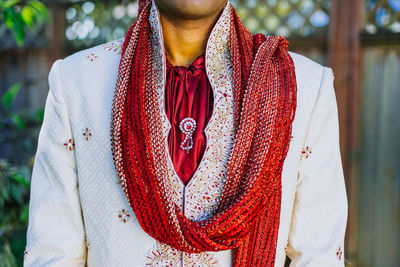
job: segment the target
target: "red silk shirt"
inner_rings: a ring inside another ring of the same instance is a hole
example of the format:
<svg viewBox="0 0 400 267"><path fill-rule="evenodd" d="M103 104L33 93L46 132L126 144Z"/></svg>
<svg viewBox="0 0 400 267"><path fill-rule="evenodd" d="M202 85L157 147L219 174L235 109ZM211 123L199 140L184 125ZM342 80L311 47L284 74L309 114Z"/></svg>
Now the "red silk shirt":
<svg viewBox="0 0 400 267"><path fill-rule="evenodd" d="M189 67L179 66L173 66L167 61L167 69L166 86L165 103L166 113L171 124L171 130L168 138L169 152L176 172L186 186L195 172L203 156L206 146L206 136L204 131L211 117L213 110L213 93L205 69L205 62L204 55L197 58ZM193 148L187 151L181 148L181 145L187 135L180 130L180 122L186 118L191 118L195 120L197 126L193 135Z"/></svg>

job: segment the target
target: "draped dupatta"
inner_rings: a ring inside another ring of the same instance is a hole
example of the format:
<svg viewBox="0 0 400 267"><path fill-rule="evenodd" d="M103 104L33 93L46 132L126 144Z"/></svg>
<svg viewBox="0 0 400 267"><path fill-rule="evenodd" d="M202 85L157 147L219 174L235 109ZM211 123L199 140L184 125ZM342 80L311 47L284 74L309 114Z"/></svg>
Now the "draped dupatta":
<svg viewBox="0 0 400 267"><path fill-rule="evenodd" d="M287 50L288 43L283 37L272 36L267 39L261 35L252 36L242 24L229 1L224 12L229 12L228 43L230 53L229 58L232 67L234 108L234 126L235 140L228 164L228 170L222 195L212 216L204 220L196 221L187 218L184 213L173 200L173 189L167 178L169 173L163 135L164 127L160 112L161 107L158 92L163 79L160 70L165 68L161 54L153 52L157 41L149 23L152 19L154 4L148 3L141 11L138 19L128 32L124 43L113 104L111 128L111 142L115 166L126 196L143 230L159 241L182 251L193 253L233 249L233 262L235 266L273 266L275 257L280 215L281 199L281 180L283 163L287 154L291 138L291 130L296 108L296 80L293 62Z"/></svg>

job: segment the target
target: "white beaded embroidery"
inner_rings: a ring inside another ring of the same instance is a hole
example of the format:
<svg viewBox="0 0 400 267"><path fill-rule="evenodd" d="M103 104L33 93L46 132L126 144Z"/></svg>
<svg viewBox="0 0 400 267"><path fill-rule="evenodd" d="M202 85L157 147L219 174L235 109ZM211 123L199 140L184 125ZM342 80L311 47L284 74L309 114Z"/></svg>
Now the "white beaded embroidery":
<svg viewBox="0 0 400 267"><path fill-rule="evenodd" d="M102 47L106 50L113 52L119 55L121 55L122 51L123 44L124 42L124 38L121 38L121 39L114 41L103 44Z"/></svg>

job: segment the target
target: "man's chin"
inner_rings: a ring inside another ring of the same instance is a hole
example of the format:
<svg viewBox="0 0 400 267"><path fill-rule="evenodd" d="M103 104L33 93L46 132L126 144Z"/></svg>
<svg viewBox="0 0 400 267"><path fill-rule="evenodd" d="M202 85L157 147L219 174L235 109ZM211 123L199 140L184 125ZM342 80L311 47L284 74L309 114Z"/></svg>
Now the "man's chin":
<svg viewBox="0 0 400 267"><path fill-rule="evenodd" d="M193 20L202 19L214 16L221 11L226 4L227 0L155 0L156 3L161 12L171 18Z"/></svg>

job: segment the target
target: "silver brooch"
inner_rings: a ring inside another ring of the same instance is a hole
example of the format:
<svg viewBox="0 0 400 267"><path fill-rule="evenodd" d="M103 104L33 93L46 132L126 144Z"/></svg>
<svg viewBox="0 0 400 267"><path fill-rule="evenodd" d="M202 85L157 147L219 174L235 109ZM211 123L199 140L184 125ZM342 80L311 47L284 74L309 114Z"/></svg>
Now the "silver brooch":
<svg viewBox="0 0 400 267"><path fill-rule="evenodd" d="M195 120L192 118L186 118L182 120L180 124L180 130L186 135L184 140L181 144L181 148L187 152L189 155L189 150L193 148L193 133L195 132L196 128L197 125Z"/></svg>

